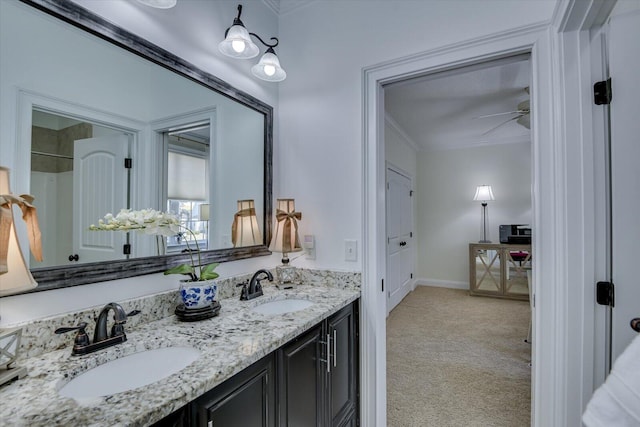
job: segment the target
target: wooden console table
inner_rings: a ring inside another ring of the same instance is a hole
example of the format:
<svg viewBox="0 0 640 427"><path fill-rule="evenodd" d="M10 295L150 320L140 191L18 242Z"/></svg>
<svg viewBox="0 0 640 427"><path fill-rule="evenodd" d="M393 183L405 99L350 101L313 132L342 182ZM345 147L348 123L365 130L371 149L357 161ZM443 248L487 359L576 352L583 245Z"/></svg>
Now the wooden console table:
<svg viewBox="0 0 640 427"><path fill-rule="evenodd" d="M524 300L529 300L527 272L532 267L531 244L471 243L469 249L470 294Z"/></svg>

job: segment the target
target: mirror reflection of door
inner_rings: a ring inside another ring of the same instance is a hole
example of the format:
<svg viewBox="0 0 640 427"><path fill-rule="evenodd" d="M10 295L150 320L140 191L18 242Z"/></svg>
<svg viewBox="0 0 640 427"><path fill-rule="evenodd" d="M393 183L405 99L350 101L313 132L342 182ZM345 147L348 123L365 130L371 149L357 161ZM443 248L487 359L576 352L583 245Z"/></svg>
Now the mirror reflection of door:
<svg viewBox="0 0 640 427"><path fill-rule="evenodd" d="M182 127L178 130L166 132L164 138L167 149L167 187L166 201L167 211L177 216L183 228L179 234L167 238L166 243L167 253L183 252L196 249L203 250L210 249L209 188L210 123L200 123Z"/></svg>
<svg viewBox="0 0 640 427"><path fill-rule="evenodd" d="M129 207L128 194L128 169L125 165L125 160L129 154L129 136L124 134L116 134L106 136L74 140L73 197L73 255L69 255L74 261L94 262L128 258L131 249L125 248L128 236L123 232L111 232L89 231L90 225L95 223L107 213L117 214L120 210Z"/></svg>
<svg viewBox="0 0 640 427"><path fill-rule="evenodd" d="M74 152L75 140L101 139L107 151L116 151L128 156L130 135L118 130L59 114L34 109L32 113L31 158L31 184L30 191L34 196L42 231L43 253L43 262L30 260L31 268L47 267L110 259L125 259L120 245L118 252L107 257L104 250L96 251L102 256L96 257L81 253L80 247L92 249L91 242L74 242L74 234L81 238L79 233L89 237L92 233L80 232L80 224L86 225L85 230L108 212L128 207L126 170L121 165L119 181L124 183L124 187L120 184L111 188L109 197L104 197L104 190L81 192L82 202L74 193L90 179L104 186L108 180L113 185L113 175L107 179L107 171L103 168L88 168L88 173L74 177ZM90 203L85 197L95 197L100 195L101 204L95 208L106 209L105 204L109 198L109 209L105 211L90 213L83 209L85 219L74 215L74 205L80 204L86 207ZM101 238L118 239L127 238L123 233L107 233L115 236ZM114 139L122 141L119 148L109 146Z"/></svg>

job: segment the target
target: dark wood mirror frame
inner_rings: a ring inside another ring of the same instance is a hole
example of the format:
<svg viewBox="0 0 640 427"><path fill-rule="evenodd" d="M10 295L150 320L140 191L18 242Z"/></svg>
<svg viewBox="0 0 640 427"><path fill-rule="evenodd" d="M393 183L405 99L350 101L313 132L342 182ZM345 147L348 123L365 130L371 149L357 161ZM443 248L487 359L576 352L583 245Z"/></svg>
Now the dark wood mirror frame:
<svg viewBox="0 0 640 427"><path fill-rule="evenodd" d="M272 212L272 165L273 143L273 108L252 96L235 88L224 81L200 69L179 57L153 44L146 40L111 23L76 4L65 0L19 0L25 3L165 68L238 102L264 115L264 212L264 241L262 245L247 247L202 251L202 263L231 261L272 254L268 249L271 234ZM114 261L32 270L32 275L38 283L38 287L25 293L29 293L143 275L160 272L180 263L188 263L190 259L188 254L136 258L131 260Z"/></svg>

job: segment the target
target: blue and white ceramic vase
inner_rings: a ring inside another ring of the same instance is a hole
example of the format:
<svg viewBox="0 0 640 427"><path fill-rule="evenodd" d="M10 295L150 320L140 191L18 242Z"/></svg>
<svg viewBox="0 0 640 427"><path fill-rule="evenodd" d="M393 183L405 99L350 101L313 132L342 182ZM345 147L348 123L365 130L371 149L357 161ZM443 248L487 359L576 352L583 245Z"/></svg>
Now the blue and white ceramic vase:
<svg viewBox="0 0 640 427"><path fill-rule="evenodd" d="M210 306L214 300L217 290L217 286L213 280L207 281L181 281L180 288L180 295L183 303L186 309L201 309Z"/></svg>

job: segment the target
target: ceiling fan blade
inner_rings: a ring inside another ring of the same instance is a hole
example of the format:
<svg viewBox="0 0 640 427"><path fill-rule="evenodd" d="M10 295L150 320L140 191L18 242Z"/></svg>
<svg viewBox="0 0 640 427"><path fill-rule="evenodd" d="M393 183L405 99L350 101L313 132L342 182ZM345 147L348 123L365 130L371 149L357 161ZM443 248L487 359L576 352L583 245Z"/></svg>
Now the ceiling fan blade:
<svg viewBox="0 0 640 427"><path fill-rule="evenodd" d="M519 108L519 110L497 113L473 117L475 119L485 118L489 117L493 117L502 115L513 114L524 114L528 113L528 110L520 110Z"/></svg>
<svg viewBox="0 0 640 427"><path fill-rule="evenodd" d="M525 114L516 119L517 123L523 126L528 129L530 129L530 114Z"/></svg>
<svg viewBox="0 0 640 427"><path fill-rule="evenodd" d="M504 125L514 120L516 120L523 116L517 116L512 118L511 118L493 127L487 131L482 134L482 136L484 136L495 130Z"/></svg>

